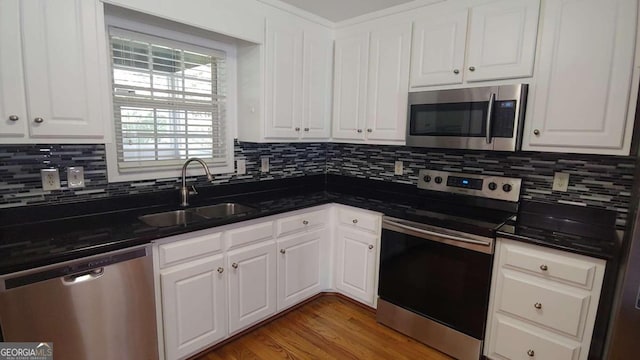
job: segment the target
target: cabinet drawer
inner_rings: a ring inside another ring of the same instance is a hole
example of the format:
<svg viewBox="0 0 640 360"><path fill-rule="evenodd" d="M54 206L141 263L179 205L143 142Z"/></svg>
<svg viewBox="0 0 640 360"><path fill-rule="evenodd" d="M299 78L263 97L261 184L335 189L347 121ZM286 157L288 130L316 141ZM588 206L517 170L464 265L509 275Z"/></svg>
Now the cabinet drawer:
<svg viewBox="0 0 640 360"><path fill-rule="evenodd" d="M232 230L230 230L226 233L228 249L232 249L254 242L267 240L274 238L274 232L273 221L268 221L270 222L261 223Z"/></svg>
<svg viewBox="0 0 640 360"><path fill-rule="evenodd" d="M497 295L499 299L498 309L518 316L536 323L561 332L578 339L582 337L585 321L591 298L591 294L583 290L572 288L568 286L553 283L504 269L501 272L501 292Z"/></svg>
<svg viewBox="0 0 640 360"><path fill-rule="evenodd" d="M326 212L323 210L287 217L283 219L277 220L277 237L288 235L296 232L306 230L304 229L318 228L324 226L326 222Z"/></svg>
<svg viewBox="0 0 640 360"><path fill-rule="evenodd" d="M338 218L340 223L354 227L360 229L372 232L377 234L380 227L380 217L376 215L355 211L343 208L338 208Z"/></svg>
<svg viewBox="0 0 640 360"><path fill-rule="evenodd" d="M548 279L563 281L587 289L591 289L597 266L596 262L591 262L576 258L579 256L571 257L564 253L560 254L556 251L552 249L539 250L525 244L518 244L509 242L504 245L502 251L502 265L529 272Z"/></svg>
<svg viewBox="0 0 640 360"><path fill-rule="evenodd" d="M222 250L222 233L216 233L214 234L209 234L189 239L166 244L159 246L159 264L160 268L171 266L186 260L198 258L213 254Z"/></svg>
<svg viewBox="0 0 640 360"><path fill-rule="evenodd" d="M574 360L578 358L580 351L580 344L565 340L558 336L549 336L543 332L539 332L533 329L523 326L514 320L504 317L496 319L494 331L495 340L491 346L489 357L493 359L522 359L555 360Z"/></svg>

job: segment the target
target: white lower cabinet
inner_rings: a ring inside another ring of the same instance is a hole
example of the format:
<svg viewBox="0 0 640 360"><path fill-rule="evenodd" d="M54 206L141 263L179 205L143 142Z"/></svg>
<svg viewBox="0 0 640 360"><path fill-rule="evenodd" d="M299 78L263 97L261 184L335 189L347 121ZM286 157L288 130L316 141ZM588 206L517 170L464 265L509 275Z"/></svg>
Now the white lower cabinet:
<svg viewBox="0 0 640 360"><path fill-rule="evenodd" d="M504 239L498 239L494 264L485 353L489 359L517 359L586 360L588 356L603 279L606 261L566 252Z"/></svg>
<svg viewBox="0 0 640 360"><path fill-rule="evenodd" d="M344 225L340 225L337 230L336 247L335 280L335 286L338 291L346 295L362 302L368 305L373 305L376 292L375 286L376 274L377 247L379 236Z"/></svg>
<svg viewBox="0 0 640 360"><path fill-rule="evenodd" d="M232 334L247 327L276 313L276 243L272 241L267 241L259 244L250 246L229 252L227 256L227 267L229 271L229 333Z"/></svg>
<svg viewBox="0 0 640 360"><path fill-rule="evenodd" d="M277 298L278 312L295 304L320 292L321 288L321 269L320 248L325 230L314 231L314 232L291 236L278 241L277 282Z"/></svg>
<svg viewBox="0 0 640 360"><path fill-rule="evenodd" d="M167 359L183 359L216 342L226 337L227 333L226 318L226 286L223 255L216 255L161 271L160 280L162 291L162 306L165 355Z"/></svg>

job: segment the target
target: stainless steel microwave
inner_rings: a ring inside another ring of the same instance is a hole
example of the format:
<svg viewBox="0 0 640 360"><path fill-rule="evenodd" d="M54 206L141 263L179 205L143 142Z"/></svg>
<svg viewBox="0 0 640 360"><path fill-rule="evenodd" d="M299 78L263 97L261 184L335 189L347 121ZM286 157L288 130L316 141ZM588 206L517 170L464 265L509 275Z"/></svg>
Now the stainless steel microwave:
<svg viewBox="0 0 640 360"><path fill-rule="evenodd" d="M520 151L528 88L527 84L510 85L417 92L409 93L409 104L406 142L408 146L503 151Z"/></svg>

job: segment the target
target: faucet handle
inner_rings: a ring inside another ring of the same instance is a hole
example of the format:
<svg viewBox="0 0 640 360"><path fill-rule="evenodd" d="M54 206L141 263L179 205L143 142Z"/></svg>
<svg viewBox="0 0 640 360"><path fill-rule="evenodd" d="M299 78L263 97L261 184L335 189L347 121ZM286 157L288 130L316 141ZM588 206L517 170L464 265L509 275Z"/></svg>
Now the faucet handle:
<svg viewBox="0 0 640 360"><path fill-rule="evenodd" d="M195 186L192 185L191 188L190 192L189 190L189 195L197 195L198 193L195 187Z"/></svg>

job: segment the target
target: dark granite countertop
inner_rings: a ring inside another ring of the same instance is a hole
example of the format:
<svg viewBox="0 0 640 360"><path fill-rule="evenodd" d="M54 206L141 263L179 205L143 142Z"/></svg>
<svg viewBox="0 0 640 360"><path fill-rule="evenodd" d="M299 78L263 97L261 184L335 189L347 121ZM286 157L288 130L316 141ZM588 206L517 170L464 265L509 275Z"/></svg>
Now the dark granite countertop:
<svg viewBox="0 0 640 360"><path fill-rule="evenodd" d="M425 192L411 185L336 176L319 175L298 178L219 186L204 187L199 189L200 194L191 199L191 208L225 202L235 202L255 208L255 212L219 219L204 220L184 226L158 228L146 225L137 218L143 215L179 209L176 191L165 191L156 193L82 203L51 206L37 206L0 210L0 244L0 275L148 243L156 239L263 217L329 203L339 203L379 212L389 216L415 221L432 220L438 215L432 211L447 211L461 215L468 214L489 221L497 221L505 212L481 212L452 206L445 199L438 201L425 197ZM535 235L522 232L522 227L511 224L504 225L498 235L502 236L599 257L603 257L604 252L595 253L588 248L577 246L568 242L560 244L558 235L551 232ZM446 219L436 218L441 224L446 225Z"/></svg>

